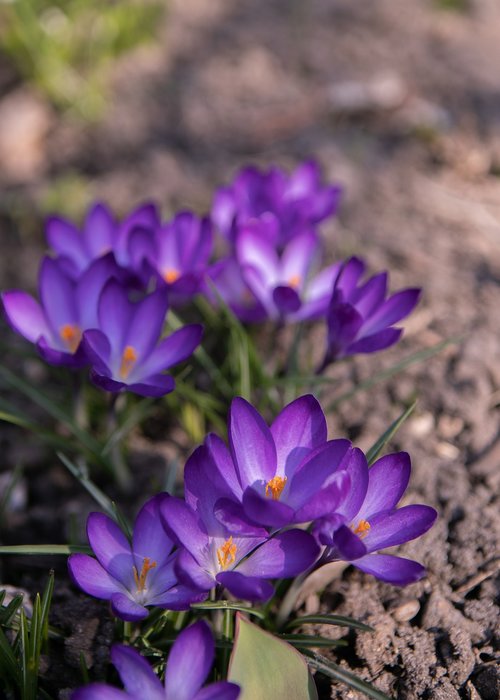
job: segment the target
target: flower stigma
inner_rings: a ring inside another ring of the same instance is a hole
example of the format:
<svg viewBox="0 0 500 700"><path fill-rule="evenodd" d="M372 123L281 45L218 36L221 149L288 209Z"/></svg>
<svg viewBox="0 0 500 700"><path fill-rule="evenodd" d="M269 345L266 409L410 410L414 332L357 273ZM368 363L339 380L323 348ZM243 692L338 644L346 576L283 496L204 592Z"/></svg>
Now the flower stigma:
<svg viewBox="0 0 500 700"><path fill-rule="evenodd" d="M293 288L296 289L300 286L301 282L301 276L297 274L293 274L288 280L288 285Z"/></svg>
<svg viewBox="0 0 500 700"><path fill-rule="evenodd" d="M127 379L131 371L137 360L137 354L135 350L131 345L127 345L124 350L122 354L122 358L119 372L121 379Z"/></svg>
<svg viewBox="0 0 500 700"><path fill-rule="evenodd" d="M367 520L361 519L355 529L352 525L351 528L355 534L359 535L362 540L368 533L371 528L370 524Z"/></svg>
<svg viewBox="0 0 500 700"><path fill-rule="evenodd" d="M229 565L233 564L236 559L237 545L233 543L233 539L231 535L229 539L224 542L222 546L217 549L217 557L219 565L223 570L227 569Z"/></svg>
<svg viewBox="0 0 500 700"><path fill-rule="evenodd" d="M177 281L177 280L180 276L180 272L176 269L172 268L168 268L163 274L163 278L168 284L172 284Z"/></svg>
<svg viewBox="0 0 500 700"><path fill-rule="evenodd" d="M156 568L157 564L156 562L151 560L149 557L144 557L143 564L139 574L135 565L133 568L134 580L136 584L138 592L144 592L146 585L146 580L148 572L152 569Z"/></svg>
<svg viewBox="0 0 500 700"><path fill-rule="evenodd" d="M80 328L75 324L66 324L61 327L60 332L60 336L63 341L71 353L74 354L79 346L82 336L82 332Z"/></svg>
<svg viewBox="0 0 500 700"><path fill-rule="evenodd" d="M287 481L287 477L276 476L267 482L265 490L265 496L268 497L271 495L273 500L279 500L281 494L285 486Z"/></svg>

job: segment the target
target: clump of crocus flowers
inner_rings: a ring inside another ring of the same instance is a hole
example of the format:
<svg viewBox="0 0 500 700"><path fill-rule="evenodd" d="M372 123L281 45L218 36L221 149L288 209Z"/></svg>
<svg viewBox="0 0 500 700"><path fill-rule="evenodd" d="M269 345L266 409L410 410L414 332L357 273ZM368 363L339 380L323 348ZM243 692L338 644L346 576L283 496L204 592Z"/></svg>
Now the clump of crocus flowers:
<svg viewBox="0 0 500 700"><path fill-rule="evenodd" d="M271 321L277 325L322 322L327 340L317 374L342 357L384 350L399 341L403 330L396 326L416 307L421 290L411 288L389 295L386 271L364 280L365 262L355 257L325 265L320 225L337 211L341 188L322 184L318 166L310 160L289 174L281 169L244 168L229 186L217 189L210 214L203 216L184 210L163 222L156 205L144 202L119 221L102 202L90 206L81 229L59 215L47 219L46 236L50 250L40 265L38 300L20 289L2 292L5 315L12 328L32 343L46 362L76 370L88 367L92 384L114 394L127 391L158 398L174 390L176 381L168 371L190 358L202 342L203 326L199 323L184 324L176 317L199 296L217 309L227 307L242 324ZM147 500L137 516L131 536L108 514L91 512L86 525L91 554L72 553L68 566L73 582L89 595L109 602L111 613L127 625L143 623L164 611L188 611L208 602L234 600L269 605L283 580L306 576L331 561L344 561L391 584L408 585L426 575L420 563L380 551L413 540L429 530L437 513L427 505L398 505L410 481L410 457L404 452L385 455L369 467L366 455L346 438L328 438L326 418L315 396L303 395L285 406L269 425L256 408L242 397L233 398L228 412L227 443L218 435L209 433L185 464L182 497L162 492ZM149 663L131 646L114 646L110 654L125 690L94 683L75 692L73 700L93 700L144 696L174 700L236 700L241 689L222 680L203 688L214 659L214 641L208 623L199 620L180 633L169 654L163 685ZM189 660L192 647L198 655Z"/></svg>

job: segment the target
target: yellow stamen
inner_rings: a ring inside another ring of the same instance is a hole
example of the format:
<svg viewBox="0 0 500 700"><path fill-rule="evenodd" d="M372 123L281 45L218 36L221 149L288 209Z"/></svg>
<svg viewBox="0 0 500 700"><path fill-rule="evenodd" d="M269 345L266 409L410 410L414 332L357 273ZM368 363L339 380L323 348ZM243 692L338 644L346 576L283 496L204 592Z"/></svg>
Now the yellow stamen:
<svg viewBox="0 0 500 700"><path fill-rule="evenodd" d="M63 341L66 345L71 353L75 353L80 343L82 336L82 331L77 325L73 324L66 324L61 327L60 332L60 336Z"/></svg>
<svg viewBox="0 0 500 700"><path fill-rule="evenodd" d="M126 380L134 365L137 360L137 354L135 350L132 346L128 345L125 348L122 355L122 359L119 372L121 378Z"/></svg>
<svg viewBox="0 0 500 700"><path fill-rule="evenodd" d="M148 572L152 569L156 568L157 564L155 561L151 561L149 557L144 557L143 564L139 575L137 568L133 566L134 581L135 581L137 588L138 592L143 592L146 586L146 580Z"/></svg>
<svg viewBox="0 0 500 700"><path fill-rule="evenodd" d="M360 520L355 530L353 526L351 526L351 528L355 534L359 535L362 540L368 533L371 528L370 524L367 520L361 519L363 520Z"/></svg>
<svg viewBox="0 0 500 700"><path fill-rule="evenodd" d="M287 481L287 477L274 476L271 480L267 482L265 490L265 495L267 498L271 494L273 500L278 500L284 488Z"/></svg>
<svg viewBox="0 0 500 700"><path fill-rule="evenodd" d="M294 274L289 278L288 283L289 286L296 289L300 286L301 282L301 278L299 274Z"/></svg>
<svg viewBox="0 0 500 700"><path fill-rule="evenodd" d="M165 281L169 284L172 284L177 281L177 280L180 276L180 272L178 270L171 268L173 269L168 269L163 273L163 277Z"/></svg>
<svg viewBox="0 0 500 700"><path fill-rule="evenodd" d="M236 559L237 545L233 543L231 535L228 540L226 540L222 546L217 549L217 557L219 565L223 570L227 569L229 565L233 564Z"/></svg>

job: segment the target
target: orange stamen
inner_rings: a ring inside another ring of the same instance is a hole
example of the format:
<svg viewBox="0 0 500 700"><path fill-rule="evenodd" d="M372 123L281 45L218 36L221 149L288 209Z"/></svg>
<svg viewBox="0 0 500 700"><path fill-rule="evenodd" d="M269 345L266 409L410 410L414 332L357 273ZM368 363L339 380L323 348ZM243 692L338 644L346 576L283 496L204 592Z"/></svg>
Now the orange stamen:
<svg viewBox="0 0 500 700"><path fill-rule="evenodd" d="M284 488L287 481L287 477L274 476L271 480L267 482L265 490L265 496L268 497L271 495L273 500L278 500Z"/></svg>
<svg viewBox="0 0 500 700"><path fill-rule="evenodd" d="M163 274L163 278L168 284L172 284L177 281L177 280L180 276L180 272L178 270L174 269L167 269Z"/></svg>
<svg viewBox="0 0 500 700"><path fill-rule="evenodd" d="M299 274L294 274L289 278L288 283L289 286L296 289L300 286L301 282L301 278Z"/></svg>
<svg viewBox="0 0 500 700"><path fill-rule="evenodd" d="M363 520L360 520L355 530L353 526L351 526L351 528L355 534L359 535L362 540L368 533L371 528L370 524L367 520L361 519Z"/></svg>
<svg viewBox="0 0 500 700"><path fill-rule="evenodd" d="M75 353L80 343L82 336L82 331L77 325L73 324L66 324L61 327L60 332L60 336L63 341L66 345L71 353Z"/></svg>
<svg viewBox="0 0 500 700"><path fill-rule="evenodd" d="M228 566L234 563L236 559L237 545L233 543L231 535L228 540L226 540L222 546L217 549L217 557L219 565L224 571Z"/></svg>
<svg viewBox="0 0 500 700"><path fill-rule="evenodd" d="M137 588L138 592L143 592L146 586L146 580L148 572L152 569L156 568L157 564L155 561L151 561L149 557L144 557L143 564L139 575L137 568L133 566L134 581L135 581Z"/></svg>
<svg viewBox="0 0 500 700"><path fill-rule="evenodd" d="M121 378L126 380L134 365L137 360L137 354L135 350L132 346L128 345L125 348L122 355L122 359L119 372Z"/></svg>

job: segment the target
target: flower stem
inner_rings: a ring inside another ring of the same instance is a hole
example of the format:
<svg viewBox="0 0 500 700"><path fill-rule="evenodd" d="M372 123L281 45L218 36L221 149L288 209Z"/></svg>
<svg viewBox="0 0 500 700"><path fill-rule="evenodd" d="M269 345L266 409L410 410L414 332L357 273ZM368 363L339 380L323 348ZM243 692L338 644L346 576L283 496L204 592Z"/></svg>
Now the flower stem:
<svg viewBox="0 0 500 700"><path fill-rule="evenodd" d="M132 623L129 621L124 621L123 626L123 639L124 643L128 643L130 639L132 632Z"/></svg>
<svg viewBox="0 0 500 700"><path fill-rule="evenodd" d="M117 443L112 449L110 455L111 464L116 482L123 493L129 493L131 489L132 485L131 475L123 456L121 444ZM108 410L108 440L119 425L116 406L119 394L112 394Z"/></svg>
<svg viewBox="0 0 500 700"><path fill-rule="evenodd" d="M222 634L225 641L232 642L234 634L234 611L230 609L226 609L223 613L222 628ZM231 651L231 648L224 648L222 651L222 667L223 677L226 679Z"/></svg>

